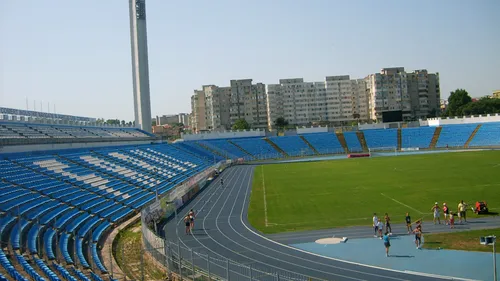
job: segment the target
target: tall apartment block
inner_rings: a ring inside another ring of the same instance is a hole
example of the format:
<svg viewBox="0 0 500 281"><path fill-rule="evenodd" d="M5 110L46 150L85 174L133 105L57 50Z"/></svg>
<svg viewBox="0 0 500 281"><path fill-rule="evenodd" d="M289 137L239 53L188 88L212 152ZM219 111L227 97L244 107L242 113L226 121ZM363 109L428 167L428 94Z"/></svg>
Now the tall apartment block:
<svg viewBox="0 0 500 281"><path fill-rule="evenodd" d="M231 125L239 119L245 119L252 128L267 128L267 108L266 89L263 83L252 84L252 79L245 79L241 80L230 80L230 86L231 90L230 97L230 115Z"/></svg>
<svg viewBox="0 0 500 281"><path fill-rule="evenodd" d="M425 70L417 70L413 72L407 73L402 66L393 68L385 68L379 73L368 75L365 79L369 101L369 116L371 120L382 121L382 112L393 111L402 111L403 120L414 120L431 116L435 116L439 112L440 102L439 73L432 74Z"/></svg>
<svg viewBox="0 0 500 281"><path fill-rule="evenodd" d="M304 82L303 78L285 79L281 79L278 84L267 85L266 91L267 97L268 119L268 125L271 130L277 118L282 117L290 124L301 126L308 125L314 122L326 121L327 122L340 125L355 120L368 120L368 102L365 83L364 79L351 80L347 74L343 76L327 76L323 82Z"/></svg>
<svg viewBox="0 0 500 281"><path fill-rule="evenodd" d="M239 119L245 119L252 128L267 128L267 110L265 90L265 85L261 83L252 84L252 79L245 79L243 80L230 80L230 87L220 87L213 85L202 86L202 90L195 90L194 94L191 98L191 106L192 110L191 119L191 124L195 131L210 130L219 130L230 129L233 124Z"/></svg>
<svg viewBox="0 0 500 281"><path fill-rule="evenodd" d="M229 110L230 112L230 99L231 87L220 87L213 85L202 86L202 90L195 90L194 94L191 98L191 108L192 110L190 123L192 128L196 131L200 131L222 129L229 129L230 125Z"/></svg>

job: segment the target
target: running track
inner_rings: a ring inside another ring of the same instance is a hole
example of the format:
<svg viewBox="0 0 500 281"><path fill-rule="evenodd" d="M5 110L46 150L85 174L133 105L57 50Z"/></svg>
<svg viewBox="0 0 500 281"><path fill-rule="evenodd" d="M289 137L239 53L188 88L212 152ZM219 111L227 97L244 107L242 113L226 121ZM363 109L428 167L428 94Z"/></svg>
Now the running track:
<svg viewBox="0 0 500 281"><path fill-rule="evenodd" d="M227 259L259 270L276 273L284 277L299 279L303 275L314 279L329 280L446 280L435 277L409 274L399 271L389 270L336 260L308 253L274 241L262 235L250 226L246 218L251 188L254 166L244 165L230 168L223 172L224 187L221 187L219 179L213 182L182 210L178 218L169 221L166 226L167 240L180 241L181 247L192 248L197 252L209 255L211 259ZM332 235L332 231L318 231L300 234L296 233L268 236L276 241L302 243ZM197 214L193 235L184 235L183 215L190 209L194 209ZM371 235L371 230L368 226L363 233L362 228L347 228L339 229L342 236L353 237L363 237ZM244 270L235 266L230 265L230 280L249 280L242 276ZM226 267L223 263L219 266L211 266L211 272L226 278ZM260 278L254 271L253 278L259 280L276 280L261 274ZM206 262L199 260L194 263L200 267L206 267ZM296 275L287 272L297 273Z"/></svg>

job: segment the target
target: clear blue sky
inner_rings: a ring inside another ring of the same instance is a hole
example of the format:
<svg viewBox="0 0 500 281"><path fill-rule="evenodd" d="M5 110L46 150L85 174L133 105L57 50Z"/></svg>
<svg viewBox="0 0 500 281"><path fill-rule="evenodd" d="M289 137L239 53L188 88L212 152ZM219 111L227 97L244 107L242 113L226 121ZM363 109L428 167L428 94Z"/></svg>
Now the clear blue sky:
<svg viewBox="0 0 500 281"><path fill-rule="evenodd" d="M473 96L483 96L500 87L500 0L423 0L416 1L386 0L382 1L290 0L196 0L184 1L162 0L147 0L150 75L152 114L156 115L190 111L190 95L204 84L228 85L230 79L253 78L255 82L276 83L280 78L303 77L307 80L318 81L329 75L350 75L355 78L361 78L384 67L403 66L409 70L425 68L432 72L440 72L442 97L446 98L451 90L464 87ZM37 111L43 101L43 110L47 111L47 102L55 103L57 112L76 115L133 120L133 111L128 6L128 0L88 0L84 1L62 0L0 0L0 105L26 109L26 96L29 100L29 108L33 109L33 100L37 100Z"/></svg>

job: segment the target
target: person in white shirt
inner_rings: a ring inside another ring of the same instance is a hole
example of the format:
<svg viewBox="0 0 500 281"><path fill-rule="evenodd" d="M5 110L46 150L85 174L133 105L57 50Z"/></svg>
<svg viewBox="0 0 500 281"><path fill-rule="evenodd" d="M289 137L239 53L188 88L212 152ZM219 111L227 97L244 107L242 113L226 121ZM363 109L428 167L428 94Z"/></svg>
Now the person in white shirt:
<svg viewBox="0 0 500 281"><path fill-rule="evenodd" d="M374 237L377 237L379 224L379 220L376 214L375 212L373 215L373 220Z"/></svg>
<svg viewBox="0 0 500 281"><path fill-rule="evenodd" d="M379 238L382 239L383 237L383 223L380 221L378 221L378 230Z"/></svg>
<svg viewBox="0 0 500 281"><path fill-rule="evenodd" d="M433 210L434 218L433 217L434 224L436 224L436 220L439 224L441 224L440 217L440 208L437 201L431 209L432 212Z"/></svg>

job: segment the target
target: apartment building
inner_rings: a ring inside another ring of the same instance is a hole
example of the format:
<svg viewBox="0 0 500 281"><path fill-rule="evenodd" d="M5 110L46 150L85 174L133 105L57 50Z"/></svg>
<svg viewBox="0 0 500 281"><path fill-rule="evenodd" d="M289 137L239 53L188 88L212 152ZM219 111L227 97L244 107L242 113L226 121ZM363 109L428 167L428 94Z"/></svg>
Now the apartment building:
<svg viewBox="0 0 500 281"><path fill-rule="evenodd" d="M364 79L351 80L347 74L342 76L327 76L324 81L318 82L304 82L303 78L283 79L279 80L279 84L271 84L266 87L268 115L268 127L273 128L275 120L282 116L289 124L301 126L309 125L314 122L318 122L325 121L332 124L339 125L358 120L368 120L368 102L366 94L366 88Z"/></svg>
<svg viewBox="0 0 500 281"><path fill-rule="evenodd" d="M261 83L253 84L251 79L244 79L240 80L230 80L230 120L232 125L239 119L245 119L252 128L267 128L267 107L266 90L265 85Z"/></svg>
<svg viewBox="0 0 500 281"><path fill-rule="evenodd" d="M440 112L440 101L439 73L430 73L426 70L417 70L407 73L403 67L383 68L380 73L370 74L365 79L369 102L368 104L369 118L373 120L381 121L383 112L395 111L401 111L403 120L412 120L434 116Z"/></svg>
<svg viewBox="0 0 500 281"><path fill-rule="evenodd" d="M208 130L206 123L207 119L205 107L205 92L202 90L195 90L193 95L191 97L191 118L190 123L192 130L196 132L201 131Z"/></svg>
<svg viewBox="0 0 500 281"><path fill-rule="evenodd" d="M230 87L221 87L214 85L208 85L202 86L202 90L195 90L194 94L191 98L191 106L192 110L191 119L191 124L195 131L212 130L223 130L230 129L232 125L239 119L245 119L252 128L267 128L267 109L265 91L265 85L261 83L256 84L252 84L252 79L245 79L243 80L230 80Z"/></svg>
<svg viewBox="0 0 500 281"><path fill-rule="evenodd" d="M213 85L204 85L201 90L195 90L194 94L191 98L191 107L192 111L191 116L191 125L194 131L217 130L222 130L229 129L230 125L229 111L230 109L230 99L231 87L220 87Z"/></svg>

